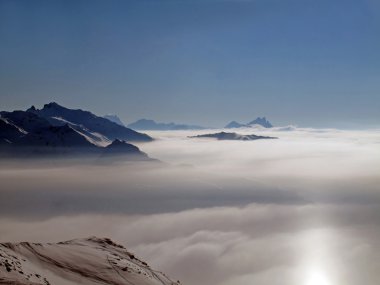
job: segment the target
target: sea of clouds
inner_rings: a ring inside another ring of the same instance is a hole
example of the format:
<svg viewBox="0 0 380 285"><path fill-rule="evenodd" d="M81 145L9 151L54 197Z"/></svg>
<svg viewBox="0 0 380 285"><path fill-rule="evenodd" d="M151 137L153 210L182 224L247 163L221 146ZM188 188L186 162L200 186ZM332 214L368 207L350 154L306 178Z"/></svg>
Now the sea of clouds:
<svg viewBox="0 0 380 285"><path fill-rule="evenodd" d="M58 241L94 235L110 237L124 244L154 267L187 285L244 285L248 284L271 285L335 285L378 284L380 261L380 130L347 131L331 129L303 129L290 127L286 128L238 130L238 133L277 136L278 140L233 141L187 138L192 135L212 132L216 130L149 132L157 141L138 145L142 150L165 163L152 165L116 162L111 164L61 163L38 161L2 161L0 167L0 241L36 241L41 242Z"/></svg>

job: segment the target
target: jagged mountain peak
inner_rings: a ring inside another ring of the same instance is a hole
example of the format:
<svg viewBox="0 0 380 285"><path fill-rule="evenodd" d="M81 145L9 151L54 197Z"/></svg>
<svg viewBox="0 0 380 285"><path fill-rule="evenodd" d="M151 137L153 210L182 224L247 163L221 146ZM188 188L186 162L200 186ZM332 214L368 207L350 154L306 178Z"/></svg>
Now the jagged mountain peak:
<svg viewBox="0 0 380 285"><path fill-rule="evenodd" d="M63 108L61 109L66 109L66 108L59 104L55 102L49 102L51 103L47 103L43 105L42 109L40 109L36 108L33 104L29 109L25 110L28 112L34 112L46 109L58 109Z"/></svg>
<svg viewBox="0 0 380 285"><path fill-rule="evenodd" d="M33 111L31 112L36 111L36 107L33 105L28 109L26 110L29 111Z"/></svg>
<svg viewBox="0 0 380 285"><path fill-rule="evenodd" d="M153 139L149 136L145 134L137 132L133 130L123 126L103 117L100 117L88 111L77 109L70 109L62 106L55 102L50 102L52 103L45 104L42 109L29 108L28 111L46 119L53 125L62 125L63 122L68 123L74 126L75 124L77 131L80 127L83 133L91 133L91 137L95 134L101 134L110 140L119 139L130 141L152 141Z"/></svg>
<svg viewBox="0 0 380 285"><path fill-rule="evenodd" d="M131 141L150 141L153 139L145 134L137 132L122 126L116 124L102 117L97 116L88 111L67 109L54 102L46 104L40 110L32 106L26 111L0 112L0 156L3 157L33 157L49 155L77 155L82 154L86 156L119 156L123 159L143 160L145 161L150 160L146 153L139 150L139 148L129 143Z"/></svg>
<svg viewBox="0 0 380 285"><path fill-rule="evenodd" d="M62 106L55 102L51 102L46 104L45 103L44 108L62 108Z"/></svg>
<svg viewBox="0 0 380 285"><path fill-rule="evenodd" d="M267 117L257 117L256 119L248 123L248 125L260 125L266 128L271 128L274 126L265 118Z"/></svg>
<svg viewBox="0 0 380 285"><path fill-rule="evenodd" d="M248 123L244 124L234 121L232 121L225 126L225 128L237 128L246 127L250 127L254 125L258 125L263 127L266 128L271 128L274 126L266 119L265 115L264 117L258 117Z"/></svg>

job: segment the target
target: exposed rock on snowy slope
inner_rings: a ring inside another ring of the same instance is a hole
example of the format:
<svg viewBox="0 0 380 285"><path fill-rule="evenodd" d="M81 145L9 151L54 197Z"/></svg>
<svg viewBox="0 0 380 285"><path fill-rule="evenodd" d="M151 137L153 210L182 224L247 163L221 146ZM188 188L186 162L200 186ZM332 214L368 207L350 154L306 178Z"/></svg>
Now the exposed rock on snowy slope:
<svg viewBox="0 0 380 285"><path fill-rule="evenodd" d="M116 139L112 141L102 134L90 131L82 125L72 123L62 118L58 118L54 117L48 118L41 117L34 112L28 111L21 111L5 112L0 112L0 157L25 157L53 155L97 155L102 157L118 155L124 159L137 160L149 160L148 156L142 152L137 147L122 140ZM32 110L37 111L33 107Z"/></svg>
<svg viewBox="0 0 380 285"><path fill-rule="evenodd" d="M51 124L46 119L39 116L33 113L29 112L21 111L16 111L8 112L2 111L4 112L0 112L1 117L27 132L33 132L37 130L51 126Z"/></svg>
<svg viewBox="0 0 380 285"><path fill-rule="evenodd" d="M25 242L17 243L0 243L0 284L29 285L48 284L71 285L77 284L90 285L97 285L101 284L114 285L173 285L180 284L179 281L175 282L169 279L166 275L151 268L147 264L136 257L125 248L106 238L101 238L91 237L91 238L71 240L66 242L42 244Z"/></svg>

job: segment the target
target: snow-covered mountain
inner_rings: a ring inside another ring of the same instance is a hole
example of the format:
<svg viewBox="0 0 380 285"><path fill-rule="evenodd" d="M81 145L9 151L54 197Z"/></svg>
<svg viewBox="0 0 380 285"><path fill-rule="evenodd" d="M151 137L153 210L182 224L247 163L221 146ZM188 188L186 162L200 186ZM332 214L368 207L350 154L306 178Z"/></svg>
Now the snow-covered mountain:
<svg viewBox="0 0 380 285"><path fill-rule="evenodd" d="M251 121L251 122L244 124L234 121L231 122L226 125L225 128L229 129L230 128L235 128L248 127L252 127L256 125L258 125L265 128L271 128L274 126L264 117L257 117L256 119Z"/></svg>
<svg viewBox="0 0 380 285"><path fill-rule="evenodd" d="M147 155L139 150L137 147L120 139L116 139L112 141L105 136L99 133L89 131L84 126L68 122L63 119L41 117L37 113L28 111L15 111L11 112L0 112L0 156L5 157L44 155L99 155L103 157L109 155L127 155L132 159L145 160L149 159Z"/></svg>
<svg viewBox="0 0 380 285"><path fill-rule="evenodd" d="M0 144L8 145L24 136L27 132L21 129L15 125L11 122L10 122L5 118L0 117Z"/></svg>
<svg viewBox="0 0 380 285"><path fill-rule="evenodd" d="M37 115L49 121L52 125L59 126L65 124L71 125L77 129L81 129L83 133L100 134L109 139L110 140L119 139L131 142L146 142L154 140L151 137L145 134L137 132L129 128L120 125L105 118L97 116L90 112L79 109L68 109L54 102L44 105L43 109L37 109L33 106L26 111Z"/></svg>
<svg viewBox="0 0 380 285"><path fill-rule="evenodd" d="M29 132L14 142L17 146L34 147L45 147L68 148L96 148L96 146L92 143L70 126L66 124L62 126L50 126L38 129L33 132Z"/></svg>
<svg viewBox="0 0 380 285"><path fill-rule="evenodd" d="M251 135L243 135L232 132L233 133L225 132L218 132L220 133L206 134L194 136L190 136L190 138L213 138L219 140L237 140L248 141L262 139L277 139L276 137L262 136L258 136L253 134Z"/></svg>
<svg viewBox="0 0 380 285"><path fill-rule="evenodd" d="M204 129L203 127L195 125L180 124L172 123L160 123L150 119L141 119L139 120L127 125L129 128L137 130L197 130Z"/></svg>
<svg viewBox="0 0 380 285"><path fill-rule="evenodd" d="M16 243L0 243L0 284L27 285L46 285L50 284L71 285L97 285L101 284L118 285L179 285L179 281L175 282L170 279L165 274L153 269L145 262L138 258L124 247L107 238L90 237L90 238L72 240L64 242L43 244L26 242Z"/></svg>

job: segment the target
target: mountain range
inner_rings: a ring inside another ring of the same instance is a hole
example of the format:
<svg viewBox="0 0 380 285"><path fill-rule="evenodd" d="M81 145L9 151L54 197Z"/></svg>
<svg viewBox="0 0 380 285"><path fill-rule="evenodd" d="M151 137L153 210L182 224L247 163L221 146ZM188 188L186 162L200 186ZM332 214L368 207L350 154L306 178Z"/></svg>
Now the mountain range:
<svg viewBox="0 0 380 285"><path fill-rule="evenodd" d="M271 128L274 126L264 117L257 117L256 119L248 123L244 124L234 121L232 121L225 126L225 128L229 129L230 128L236 128L247 127L251 127L255 125L257 125L261 126L265 128Z"/></svg>
<svg viewBox="0 0 380 285"><path fill-rule="evenodd" d="M173 123L160 123L153 121L155 120L147 119L141 119L127 125L129 128L137 130L199 130L204 129L206 128L196 125L179 124Z"/></svg>
<svg viewBox="0 0 380 285"><path fill-rule="evenodd" d="M33 106L25 111L0 112L0 152L2 156L13 156L16 154L87 154L110 155L128 155L132 158L137 159L148 159L147 155L128 142L148 142L154 140L149 136L119 125L104 118L95 115L88 111L68 109L55 103L49 103L39 110Z"/></svg>
<svg viewBox="0 0 380 285"><path fill-rule="evenodd" d="M247 135L243 135L232 132L220 132L218 133L206 134L194 136L190 136L190 138L214 138L218 140L230 140L249 141L261 139L278 139L275 137L263 136L253 135L255 134Z"/></svg>
<svg viewBox="0 0 380 285"><path fill-rule="evenodd" d="M180 281L174 282L163 273L153 269L145 262L141 260L123 246L114 242L107 238L89 237L91 238L76 239L68 241L55 243L44 243L46 244L25 242L17 243L0 243L0 284L19 285L57 285L61 284L70 285L80 284L85 285L107 284L112 285L179 285Z"/></svg>
<svg viewBox="0 0 380 285"><path fill-rule="evenodd" d="M105 118L97 116L90 112L79 109L76 110L63 107L54 102L45 105L41 110L37 109L33 106L26 111L30 112L48 120L53 125L58 126L68 124L74 127L93 133L99 133L112 140L117 139L125 140L129 142L138 141L138 142L145 141L152 141L152 138L145 134L140 133L120 125Z"/></svg>

